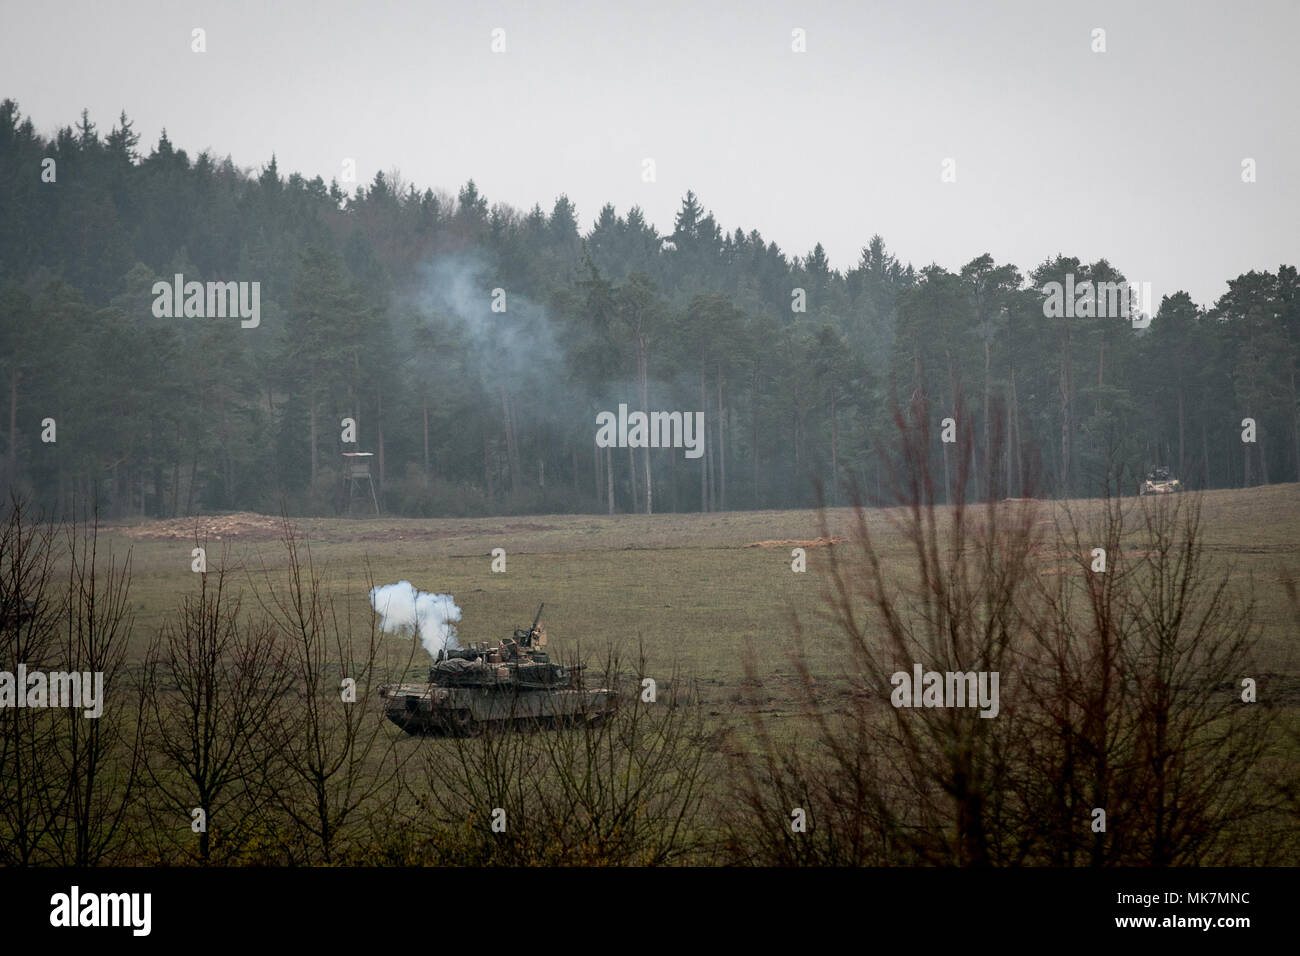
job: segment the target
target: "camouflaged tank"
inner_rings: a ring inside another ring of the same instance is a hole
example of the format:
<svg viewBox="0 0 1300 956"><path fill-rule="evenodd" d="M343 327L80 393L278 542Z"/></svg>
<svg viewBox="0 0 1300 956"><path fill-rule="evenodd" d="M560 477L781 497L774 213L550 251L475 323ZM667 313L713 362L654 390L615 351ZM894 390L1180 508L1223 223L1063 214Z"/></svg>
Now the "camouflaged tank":
<svg viewBox="0 0 1300 956"><path fill-rule="evenodd" d="M538 623L542 612L540 608L531 628L516 628L513 637L491 646L483 644L443 651L429 671L427 682L384 685L378 692L386 701L384 716L410 734L435 733L468 736L481 732L486 727L520 728L598 721L615 710L616 692L607 688L584 688L582 669L551 662L545 651L546 635Z"/></svg>
<svg viewBox="0 0 1300 956"><path fill-rule="evenodd" d="M1181 482L1172 476L1167 468L1159 467L1149 472L1146 478L1139 486L1139 496L1176 493L1182 492Z"/></svg>

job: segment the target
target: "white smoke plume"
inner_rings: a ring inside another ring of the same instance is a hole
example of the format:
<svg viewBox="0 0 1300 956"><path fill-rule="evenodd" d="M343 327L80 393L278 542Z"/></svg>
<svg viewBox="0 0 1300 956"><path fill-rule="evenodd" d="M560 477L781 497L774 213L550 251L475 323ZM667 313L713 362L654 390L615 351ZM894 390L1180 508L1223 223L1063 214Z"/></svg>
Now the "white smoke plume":
<svg viewBox="0 0 1300 956"><path fill-rule="evenodd" d="M374 587L369 594L372 606L381 617L380 627L383 632L410 635L418 633L425 648L435 659L443 649L457 648L457 630L452 622L461 620L462 612L450 594L433 594L417 590L410 582L404 580L394 584Z"/></svg>

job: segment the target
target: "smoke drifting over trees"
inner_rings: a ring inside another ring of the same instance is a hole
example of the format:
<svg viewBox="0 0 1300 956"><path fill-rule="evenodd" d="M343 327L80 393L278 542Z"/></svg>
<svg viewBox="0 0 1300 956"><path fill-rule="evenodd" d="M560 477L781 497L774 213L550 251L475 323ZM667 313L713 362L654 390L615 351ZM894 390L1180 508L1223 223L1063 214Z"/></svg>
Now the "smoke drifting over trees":
<svg viewBox="0 0 1300 956"><path fill-rule="evenodd" d="M890 397L924 391L935 410L950 416L959 391L968 397L977 456L967 495L1019 496L1033 473L1039 488L1061 495L1095 495L1118 462L1131 474L1165 464L1190 488L1243 486L1300 479L1300 416L1296 387L1300 310L1294 266L1245 273L1217 302L1196 304L1182 291L1163 298L1148 326L1086 310L1044 309L1055 288L1129 280L1115 264L1056 255L1026 270L973 250L970 262L914 268L869 234L853 269L832 271L822 246L791 256L756 231L722 227L693 192L685 195L670 234L661 234L635 206L622 214L606 204L585 229L567 197L523 211L489 201L470 180L452 197L380 173L349 196L336 184L282 172L273 156L255 175L207 152L192 157L163 135L146 152L125 113L104 135L88 117L46 139L9 99L0 106L0 166L18 171L0 195L0 373L6 399L0 484L56 509L93 496L106 516L175 516L220 508L330 515L342 510L341 451L372 450L381 503L390 512L421 516L535 512L712 510L811 506L814 477L838 500L846 481L879 488ZM677 448L597 448L596 415L619 407L702 412L705 424L704 454L689 461ZM155 317L155 282L258 282L261 321L253 328L230 318ZM58 186L39 178L44 158L54 159ZM356 422L356 444L344 444L344 418ZM1009 436L994 453L991 433Z"/></svg>

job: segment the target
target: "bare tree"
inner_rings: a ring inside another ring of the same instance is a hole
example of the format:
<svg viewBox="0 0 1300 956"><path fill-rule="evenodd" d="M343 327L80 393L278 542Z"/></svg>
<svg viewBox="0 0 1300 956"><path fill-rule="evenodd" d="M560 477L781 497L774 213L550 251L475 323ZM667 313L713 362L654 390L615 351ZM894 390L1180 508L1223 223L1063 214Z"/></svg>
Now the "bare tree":
<svg viewBox="0 0 1300 956"><path fill-rule="evenodd" d="M1243 825L1263 810L1257 772L1272 731L1271 711L1243 700L1242 680L1259 671L1255 653L1258 637L1252 593L1241 598L1228 570L1211 567L1201 529L1199 497L1170 496L1142 506L1140 542L1145 553L1136 572L1136 586L1126 592L1134 627L1125 647L1125 669L1135 682L1136 765L1129 779L1141 823L1131 856L1148 865L1194 864L1211 865L1239 862L1238 850L1246 845Z"/></svg>
<svg viewBox="0 0 1300 956"><path fill-rule="evenodd" d="M24 503L14 496L0 524L0 670L16 676L20 663L32 669L43 669L53 662L63 600L58 592L55 562L59 536L57 525L26 520ZM49 811L52 788L60 784L44 758L52 746L55 727L48 714L36 708L0 707L0 864L25 865L40 861L40 854L54 821ZM15 687L15 693L25 693L27 688Z"/></svg>
<svg viewBox="0 0 1300 956"><path fill-rule="evenodd" d="M259 746L269 721L287 687L285 653L267 620L249 620L228 579L228 552L223 552L218 570L199 574L196 592L185 597L172 618L163 625L149 646L141 676L147 711L148 748L145 763L146 774L164 805L153 808L155 838L178 831L160 822L169 819L184 823L185 837L191 837L192 810L199 809L204 814L193 857L205 865L214 859L213 832L221 835L215 859L232 859L248 840L263 800L268 768L276 759Z"/></svg>
<svg viewBox="0 0 1300 956"><path fill-rule="evenodd" d="M122 850L123 826L138 786L142 744L142 705L124 666L134 618L129 599L131 560L129 553L119 561L111 552L106 556L99 553L97 515L84 522L75 521L66 526L67 584L60 615L61 637L55 648L61 670L102 678L101 716L88 719L84 711L71 707L48 711L56 726L52 747L44 756L62 786L50 789L51 859L60 865L89 866L109 861Z"/></svg>
<svg viewBox="0 0 1300 956"><path fill-rule="evenodd" d="M367 812L373 811L397 776L404 758L377 707L378 682L383 676L383 645L372 613L366 633L355 641L347 614L341 617L320 568L313 561L308 541L301 541L287 519L282 524L282 540L288 556L287 581L277 585L270 576L259 599L269 615L278 640L284 643L291 690L282 696L272 718L266 724L259 743L265 750L278 753L283 765L269 785L289 829L285 850L294 861L333 863L359 850L353 843Z"/></svg>
<svg viewBox="0 0 1300 956"><path fill-rule="evenodd" d="M1241 699L1241 680L1255 672L1251 601L1229 586L1229 572L1209 564L1196 499L1184 495L1140 502L1137 522L1128 523L1133 505L1109 497L1074 514L1066 507L1017 500L969 509L962 498L971 457L970 422L958 414L956 503L940 510L930 469L929 410L920 391L906 417L897 413L899 464L892 474L902 508L868 512L856 494L849 546L828 549L825 617L838 644L847 703L836 707L823 691L830 681L809 666L806 625L797 621L792 654L805 715L800 738L778 737L755 716L758 749L742 759L738 802L748 813L730 822L732 858L750 862L1114 865L1150 866L1257 861L1256 821L1275 809L1259 773L1271 739L1268 712ZM925 672L998 675L997 715L986 718L958 698L918 707L896 692L916 666ZM875 530L884 522L909 547L905 563L888 562Z"/></svg>

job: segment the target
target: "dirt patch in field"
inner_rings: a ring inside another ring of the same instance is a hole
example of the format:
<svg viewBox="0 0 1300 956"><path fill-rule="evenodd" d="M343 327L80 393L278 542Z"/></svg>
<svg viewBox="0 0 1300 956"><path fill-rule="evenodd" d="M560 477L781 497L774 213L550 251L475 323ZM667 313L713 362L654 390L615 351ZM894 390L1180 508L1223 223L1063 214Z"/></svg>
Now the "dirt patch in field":
<svg viewBox="0 0 1300 956"><path fill-rule="evenodd" d="M197 534L199 540L263 542L279 540L282 535L280 518L246 512L225 514L194 516L145 522L121 527L121 533L133 539L194 541ZM555 530L555 526L533 522L519 522L502 525L462 524L442 524L431 527L416 518L406 523L397 523L385 528L370 528L349 533L349 523L344 521L331 522L324 529L301 528L310 538L319 533L329 539L361 542L436 541L455 538L511 535Z"/></svg>
<svg viewBox="0 0 1300 956"><path fill-rule="evenodd" d="M465 525L439 528L431 528L407 526L396 526L384 529L368 531L354 536L350 540L387 542L398 541L431 541L465 537L499 536L512 534L555 530L555 526L535 523L513 523L502 526Z"/></svg>
<svg viewBox="0 0 1300 956"><path fill-rule="evenodd" d="M222 540L271 541L281 537L281 526L279 518L247 512L229 514L187 517L153 521L137 525L124 527L120 530L125 536L136 539L155 540Z"/></svg>
<svg viewBox="0 0 1300 956"><path fill-rule="evenodd" d="M479 532L475 529L460 527L428 528L418 527L391 527L383 529L370 530L352 535L344 535L345 540L367 542L426 541L435 541L461 537L472 536Z"/></svg>
<svg viewBox="0 0 1300 956"><path fill-rule="evenodd" d="M805 540L795 539L767 540L754 542L744 547L750 548L754 547L771 548L800 547L805 548L818 548L841 543L846 540L846 536L831 536Z"/></svg>

